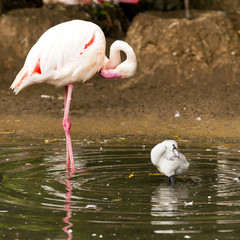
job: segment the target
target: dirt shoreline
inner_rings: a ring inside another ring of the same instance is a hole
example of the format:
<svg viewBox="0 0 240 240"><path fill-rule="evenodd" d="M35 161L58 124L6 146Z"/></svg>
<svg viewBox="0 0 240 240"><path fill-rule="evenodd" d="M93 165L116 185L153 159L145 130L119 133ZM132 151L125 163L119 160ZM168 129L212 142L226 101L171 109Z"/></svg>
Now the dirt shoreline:
<svg viewBox="0 0 240 240"><path fill-rule="evenodd" d="M190 144L202 143L209 144L229 144L240 143L240 132L239 130L240 118L228 119L205 119L199 120L187 118L179 118L159 119L157 115L149 114L150 115L138 116L133 119L129 119L119 116L114 118L104 117L93 118L91 117L81 117L71 116L72 125L71 134L73 141L83 141L87 139L94 141L100 141L105 139L109 142L132 142L145 143L149 144L159 142L165 139L175 139L181 142L186 142ZM22 115L17 117L13 115L1 117L0 124L0 136L1 140L5 141L17 139L25 139L53 141L63 141L65 137L61 124L61 118L56 118L51 116L33 115Z"/></svg>
<svg viewBox="0 0 240 240"><path fill-rule="evenodd" d="M240 143L240 101L239 97L240 81L240 61L238 29L239 15L230 15L234 24L222 13L194 11L194 18L190 20L182 19L183 12L161 13L155 14L149 13L140 15L136 17L129 29L126 39L135 50L138 61L138 68L135 76L129 79L111 80L106 80L96 76L83 84L79 83L74 85L70 114L70 119L72 123L71 134L73 140L95 139L97 141L103 139L120 142L128 141L154 144L163 140L175 138L181 142L196 143L202 142L213 143L217 141L221 144ZM0 23L2 32L0 42L1 61L0 76L1 83L0 90L1 94L0 115L0 140L7 141L13 139L64 139L65 135L61 125L63 114L63 89L43 84L29 86L17 95L8 89L23 64L27 53L42 32L50 26L62 21L63 11L42 8L18 10L11 12L0 19ZM31 31L37 24L43 26L35 37ZM107 37L107 50L114 39ZM174 117L178 110L180 114L179 118ZM67 13L66 20L72 18ZM143 27L145 22L144 33L139 26ZM153 32L157 36L152 40ZM156 20L152 27L152 19ZM88 15L82 12L83 17ZM210 34L214 28L214 34Z"/></svg>

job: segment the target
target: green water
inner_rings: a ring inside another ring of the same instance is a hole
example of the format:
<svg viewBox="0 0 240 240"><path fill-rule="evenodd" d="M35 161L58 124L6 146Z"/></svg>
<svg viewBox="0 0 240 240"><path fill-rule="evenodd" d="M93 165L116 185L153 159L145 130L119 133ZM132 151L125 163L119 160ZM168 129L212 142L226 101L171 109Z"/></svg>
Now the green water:
<svg viewBox="0 0 240 240"><path fill-rule="evenodd" d="M203 239L207 240L240 239L240 173L240 153L238 147L220 146L193 146L179 142L180 150L190 161L189 171L184 175L177 177L177 183L174 187L169 186L166 176L150 175L148 173L157 173L157 169L150 163L149 153L153 145L115 145L104 143L100 144L74 143L74 157L77 171L72 175L67 173L65 167L65 142L54 142L46 145L40 141L31 143L26 141L21 143L3 143L0 148L0 239L32 239L36 240L63 239L116 239L120 240L145 239Z"/></svg>

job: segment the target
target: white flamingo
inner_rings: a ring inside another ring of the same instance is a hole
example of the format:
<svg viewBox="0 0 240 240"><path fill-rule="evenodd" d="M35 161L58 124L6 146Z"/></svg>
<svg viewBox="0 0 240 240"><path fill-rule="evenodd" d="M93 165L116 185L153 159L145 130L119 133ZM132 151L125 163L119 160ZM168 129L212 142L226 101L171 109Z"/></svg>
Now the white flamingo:
<svg viewBox="0 0 240 240"><path fill-rule="evenodd" d="M100 27L90 22L79 20L75 20L62 23L51 28L45 32L31 49L28 54L23 67L10 87L16 94L24 88L35 83L48 83L59 87L65 85L64 116L62 124L66 135L67 159L67 169L71 162L71 170L75 171L70 133L69 111L73 85L73 83L86 81L98 73L105 78L126 78L131 76L135 73L137 65L134 51L126 42L117 40L113 43L110 49L110 58L105 57L105 50L106 46L104 34ZM120 51L124 51L127 57L125 61L121 63Z"/></svg>
<svg viewBox="0 0 240 240"><path fill-rule="evenodd" d="M185 156L179 152L178 151L178 147L176 141L172 140L166 140L161 143L157 144L151 151L151 160L153 164L157 167L159 171L167 176L172 184L176 184L175 176L183 173L188 170L189 164Z"/></svg>

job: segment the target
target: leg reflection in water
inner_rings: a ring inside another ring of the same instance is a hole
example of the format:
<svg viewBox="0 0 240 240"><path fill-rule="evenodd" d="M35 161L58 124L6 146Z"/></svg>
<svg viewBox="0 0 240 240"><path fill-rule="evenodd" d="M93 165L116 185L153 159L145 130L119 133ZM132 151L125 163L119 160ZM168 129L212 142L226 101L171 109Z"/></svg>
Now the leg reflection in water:
<svg viewBox="0 0 240 240"><path fill-rule="evenodd" d="M66 240L72 240L73 236L71 227L73 226L73 225L70 220L71 220L72 216L71 204L72 188L70 179L73 175L73 173L72 172L68 172L66 176L66 178L65 182L67 193L66 191L65 198L65 202L66 202L64 206L64 210L66 211L66 216L67 217L63 218L63 222L67 224L63 229L64 232L68 235Z"/></svg>

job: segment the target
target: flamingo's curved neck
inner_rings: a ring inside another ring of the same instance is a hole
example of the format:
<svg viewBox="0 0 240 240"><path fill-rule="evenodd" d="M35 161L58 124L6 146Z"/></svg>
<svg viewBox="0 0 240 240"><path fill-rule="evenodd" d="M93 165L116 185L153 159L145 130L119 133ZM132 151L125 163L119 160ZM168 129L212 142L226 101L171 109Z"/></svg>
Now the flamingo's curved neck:
<svg viewBox="0 0 240 240"><path fill-rule="evenodd" d="M110 49L109 60L107 66L108 68L113 69L117 67L121 62L120 50L116 44L112 44L111 48Z"/></svg>
<svg viewBox="0 0 240 240"><path fill-rule="evenodd" d="M165 153L166 149L164 145L162 144L158 144L158 145L154 147L154 151L152 151L152 161L155 163L153 164L157 164L157 163L162 157Z"/></svg>
<svg viewBox="0 0 240 240"><path fill-rule="evenodd" d="M133 62L136 61L136 57L131 47L125 42L118 40L111 45L109 59L108 66L110 69L114 69L115 68L120 64L121 64L121 60L120 51L123 51L126 55L126 59L125 61Z"/></svg>
<svg viewBox="0 0 240 240"><path fill-rule="evenodd" d="M105 61L105 63L103 69L101 69L99 73L102 77L107 78L123 78L132 76L135 72L137 65L136 57L134 51L126 42L118 40L111 45L109 59L106 56ZM123 51L126 55L126 60L122 62L121 61L120 51Z"/></svg>

